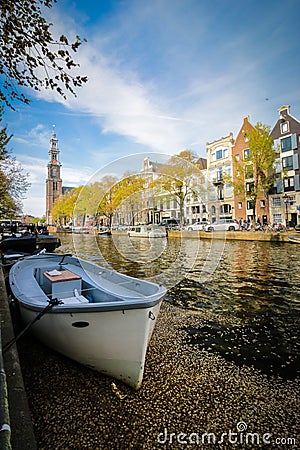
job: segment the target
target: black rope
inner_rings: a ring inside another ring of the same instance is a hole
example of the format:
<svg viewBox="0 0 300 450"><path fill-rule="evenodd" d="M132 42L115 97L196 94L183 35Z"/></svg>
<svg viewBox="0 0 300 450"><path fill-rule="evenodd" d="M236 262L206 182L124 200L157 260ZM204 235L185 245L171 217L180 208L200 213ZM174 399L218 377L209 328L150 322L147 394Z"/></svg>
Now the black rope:
<svg viewBox="0 0 300 450"><path fill-rule="evenodd" d="M9 350L12 345L14 345L33 324L40 319L50 310L55 306L56 306L62 303L61 301L56 298L55 299L51 299L45 308L29 323L26 326L19 334L6 344L4 345L2 350L4 354L7 350Z"/></svg>

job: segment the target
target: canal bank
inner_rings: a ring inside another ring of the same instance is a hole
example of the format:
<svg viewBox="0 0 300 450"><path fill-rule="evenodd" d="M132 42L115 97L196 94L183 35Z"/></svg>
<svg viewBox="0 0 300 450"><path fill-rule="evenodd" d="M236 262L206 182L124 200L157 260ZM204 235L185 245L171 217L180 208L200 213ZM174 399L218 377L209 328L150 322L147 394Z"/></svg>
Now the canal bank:
<svg viewBox="0 0 300 450"><path fill-rule="evenodd" d="M4 353L2 352L3 346L14 338L14 333L3 272L0 266L0 309L1 325L0 348L0 448L4 450L34 450L37 448L25 389L19 359L17 348L15 344Z"/></svg>
<svg viewBox="0 0 300 450"><path fill-rule="evenodd" d="M252 230L246 231L218 231L212 232L180 230L168 230L168 237L173 238L210 239L225 240L252 241L275 242L289 243L288 236L300 237L300 233L295 231L294 229L287 231L256 231ZM49 227L50 233L57 233L58 235L65 234L65 232L60 230L53 226ZM113 235L126 235L129 233L125 230L112 230ZM97 231L94 230L89 233L98 235Z"/></svg>
<svg viewBox="0 0 300 450"><path fill-rule="evenodd" d="M289 243L288 236L300 237L300 233L295 232L294 230L287 232L274 232L252 231L229 231L225 232L217 231L213 232L197 231L189 231L185 230L179 231L175 230L173 231L169 231L168 236L170 237L179 238L208 239L226 240L249 241L278 242Z"/></svg>

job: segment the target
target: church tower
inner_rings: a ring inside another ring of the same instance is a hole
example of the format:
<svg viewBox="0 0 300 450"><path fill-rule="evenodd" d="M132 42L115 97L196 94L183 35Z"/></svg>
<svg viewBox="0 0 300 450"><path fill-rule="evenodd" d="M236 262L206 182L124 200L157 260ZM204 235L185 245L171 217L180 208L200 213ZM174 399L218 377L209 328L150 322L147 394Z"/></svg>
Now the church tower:
<svg viewBox="0 0 300 450"><path fill-rule="evenodd" d="M52 209L55 201L62 193L62 180L60 177L60 170L61 164L59 160L58 140L55 133L54 126L53 127L52 135L50 141L50 147L48 151L49 159L47 167L48 171L48 175L46 181L46 223L50 225L52 224Z"/></svg>

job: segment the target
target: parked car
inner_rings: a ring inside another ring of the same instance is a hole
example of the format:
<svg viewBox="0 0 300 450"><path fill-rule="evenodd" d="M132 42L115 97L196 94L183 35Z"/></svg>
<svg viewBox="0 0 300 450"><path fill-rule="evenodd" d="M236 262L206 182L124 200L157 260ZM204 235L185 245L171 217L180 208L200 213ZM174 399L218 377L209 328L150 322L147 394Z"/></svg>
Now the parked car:
<svg viewBox="0 0 300 450"><path fill-rule="evenodd" d="M198 221L200 222L196 222L193 224L188 225L186 228L189 231L195 231L204 230L205 226L210 224L210 222L206 221Z"/></svg>
<svg viewBox="0 0 300 450"><path fill-rule="evenodd" d="M162 219L162 220L159 224L159 226L164 226L168 229L171 229L179 226L180 222L179 223L179 219L173 218L164 218L166 219Z"/></svg>
<svg viewBox="0 0 300 450"><path fill-rule="evenodd" d="M211 224L206 225L204 229L208 232L219 231L235 231L239 229L239 224L236 220L232 219L222 219L220 220L215 222Z"/></svg>

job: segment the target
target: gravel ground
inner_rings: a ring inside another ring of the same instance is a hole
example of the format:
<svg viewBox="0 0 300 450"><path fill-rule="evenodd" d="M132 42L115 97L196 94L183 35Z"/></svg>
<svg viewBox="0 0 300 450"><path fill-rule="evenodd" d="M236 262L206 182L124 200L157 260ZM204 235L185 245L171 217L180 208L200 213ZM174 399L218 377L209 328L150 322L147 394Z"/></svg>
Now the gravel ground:
<svg viewBox="0 0 300 450"><path fill-rule="evenodd" d="M245 449L274 447L278 449L299 448L299 379L285 380L279 377L268 377L252 367L238 365L225 359L216 352L202 350L196 345L187 345L187 334L184 328L188 326L200 326L213 318L211 313L186 311L165 303L164 301L148 351L143 383L140 391L135 391L123 384L77 364L46 348L29 336L18 345L25 384L27 389L38 449L64 450L79 449L132 449L195 448Z"/></svg>

